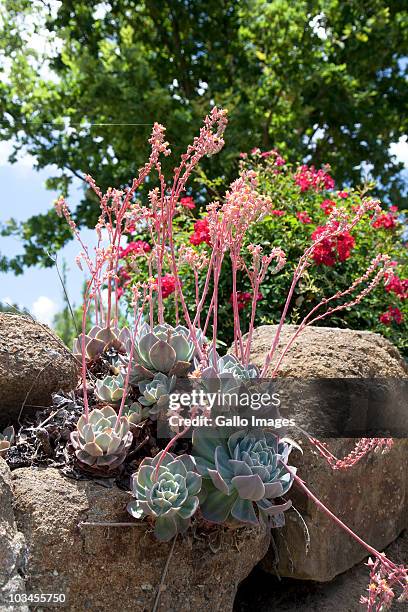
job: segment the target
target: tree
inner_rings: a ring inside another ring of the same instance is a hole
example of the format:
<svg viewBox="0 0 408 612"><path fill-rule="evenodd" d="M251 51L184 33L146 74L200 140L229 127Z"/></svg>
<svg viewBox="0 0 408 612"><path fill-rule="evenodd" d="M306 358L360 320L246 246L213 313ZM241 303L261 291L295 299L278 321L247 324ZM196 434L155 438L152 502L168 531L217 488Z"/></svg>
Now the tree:
<svg viewBox="0 0 408 612"><path fill-rule="evenodd" d="M202 117L213 102L228 108L230 116L226 147L220 155L205 162L205 173L211 178L219 176L224 187L236 172L238 153L254 146L278 148L289 161L305 158L317 165L330 163L337 182L359 184L370 166L379 193L401 206L407 193L400 174L401 166L390 156L389 145L407 132L407 17L406 2L375 0L317 0L292 2L288 0L113 0L109 2L66 0L56 9L51 1L3 0L0 52L4 59L0 81L0 104L3 109L0 139L11 140L34 156L38 169L55 164L60 172L49 179L48 186L67 192L73 176L94 175L101 187L125 185L146 159L148 137L153 121L165 123L174 153L179 155L197 131ZM26 265L52 265L43 247L59 249L71 235L52 211L45 215L37 215L20 224L11 221L2 228L3 234L22 235L24 252L13 259L1 256L0 267L20 273ZM94 225L98 208L87 189L75 214L79 224ZM50 43L40 52L32 48L30 32L45 35Z"/></svg>

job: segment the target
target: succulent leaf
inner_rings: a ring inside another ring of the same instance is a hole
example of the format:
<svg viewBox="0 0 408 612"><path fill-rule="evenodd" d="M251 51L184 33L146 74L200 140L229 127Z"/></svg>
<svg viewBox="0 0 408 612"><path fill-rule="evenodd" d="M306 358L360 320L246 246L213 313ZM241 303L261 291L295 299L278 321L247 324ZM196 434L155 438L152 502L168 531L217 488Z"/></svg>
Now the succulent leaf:
<svg viewBox="0 0 408 612"><path fill-rule="evenodd" d="M178 533L183 533L189 526L191 516L196 512L199 502L197 495L201 488L201 476L194 471L189 471L189 467L194 467L194 463L191 458L184 456L180 458L169 453L163 451L153 458L145 458L132 480L132 490L136 501L130 502L127 507L130 514L138 519L149 515L155 518L155 535L159 540L168 541Z"/></svg>
<svg viewBox="0 0 408 612"><path fill-rule="evenodd" d="M287 493L293 482L293 474L286 469L287 462L291 448L288 442L280 440L274 434L260 430L250 430L234 432L228 439L207 435L204 430L196 429L193 434L193 453L199 473L204 477L201 499L201 509L205 519L215 522L224 522L229 516L241 522L254 524L279 516L290 507L291 502L275 503L275 499Z"/></svg>

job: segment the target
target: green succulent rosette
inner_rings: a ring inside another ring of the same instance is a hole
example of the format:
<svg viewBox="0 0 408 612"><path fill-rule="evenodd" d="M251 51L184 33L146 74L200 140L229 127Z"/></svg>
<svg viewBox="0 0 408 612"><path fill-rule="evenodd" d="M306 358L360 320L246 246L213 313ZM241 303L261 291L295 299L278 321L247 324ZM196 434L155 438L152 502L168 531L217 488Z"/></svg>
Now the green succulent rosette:
<svg viewBox="0 0 408 612"><path fill-rule="evenodd" d="M71 433L71 442L78 462L89 468L102 471L111 472L117 468L123 463L132 442L133 436L129 428L128 418L122 416L117 424L117 414L111 406L106 406L101 409L95 409L90 412L88 420L82 415L78 421L76 430Z"/></svg>
<svg viewBox="0 0 408 612"><path fill-rule="evenodd" d="M95 394L100 401L113 405L119 405L122 399L124 392L125 381L123 376L121 373L116 376L106 376L105 378L96 380L95 387Z"/></svg>
<svg viewBox="0 0 408 612"><path fill-rule="evenodd" d="M130 502L127 507L129 513L136 518L141 518L149 516L155 519L155 536L162 541L169 541L178 533L184 533L189 527L191 518L199 506L198 494L201 490L202 478L196 471L194 463L189 455L176 456L162 451L153 458L145 458L133 478L133 493L135 500Z"/></svg>
<svg viewBox="0 0 408 612"><path fill-rule="evenodd" d="M286 494L292 485L293 475L285 468L292 447L288 442L280 440L270 432L259 430L237 431L226 439L197 428L193 434L193 444L192 453L197 466L197 471L203 476L203 489L200 498L200 508L205 519L217 523L223 523L232 519L242 523L257 525L261 522L266 522L273 526L281 526L284 522L283 512L291 506L291 500L276 504L275 500ZM291 468L292 472L296 472L296 468Z"/></svg>

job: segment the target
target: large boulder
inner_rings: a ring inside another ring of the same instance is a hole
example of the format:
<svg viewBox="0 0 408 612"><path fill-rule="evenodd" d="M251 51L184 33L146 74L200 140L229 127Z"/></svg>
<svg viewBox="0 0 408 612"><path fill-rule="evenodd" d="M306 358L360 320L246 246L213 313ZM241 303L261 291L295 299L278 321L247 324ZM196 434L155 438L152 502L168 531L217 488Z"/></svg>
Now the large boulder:
<svg viewBox="0 0 408 612"><path fill-rule="evenodd" d="M23 535L17 529L14 518L13 505L13 497L11 481L11 473L5 461L0 457L0 574L0 610L3 612L11 612L16 609L14 596L25 595L25 584L22 575L24 571L25 561L25 543ZM26 606L18 607L23 611L28 609Z"/></svg>
<svg viewBox="0 0 408 612"><path fill-rule="evenodd" d="M348 470L333 470L305 438L298 440L299 432L290 431L304 448L304 455L293 452L290 463L297 466L299 475L322 502L366 541L380 550L393 541L408 524L408 439L395 440L394 446L388 454L370 454ZM296 379L293 384L308 385L299 379L342 379L353 378L368 379L363 385L370 385L375 390L383 390L385 378L392 381L408 377L408 368L396 349L389 341L374 333L340 329L310 327L303 331L288 352L280 370L280 377ZM275 534L276 550L270 549L263 562L263 568L283 576L320 581L327 581L350 568L366 557L366 552L328 518L294 485L290 494L295 507L303 517L310 536L310 545L307 553L304 526L295 511L286 512L286 527ZM339 388L327 382L328 395L322 403L317 396L303 397L299 392L297 405L292 408L296 419L307 431L315 433L320 422L326 431L335 425L336 409L341 422L350 416L335 398ZM274 338L277 326L263 326L255 330L250 361L258 365L262 364ZM349 436L336 439L323 439L336 457L342 458L352 450L356 441ZM282 347L296 330L295 326L287 325L283 329L278 349ZM402 406L406 417L406 398Z"/></svg>
<svg viewBox="0 0 408 612"><path fill-rule="evenodd" d="M380 335L371 332L346 329L310 326L304 329L296 339L283 360L279 375L287 377L310 378L339 378L346 377L379 378L408 377L408 366L392 343ZM271 345L277 329L277 325L266 325L255 328L251 349L251 362L257 365L262 365ZM277 352L287 343L298 327L291 325L284 325L281 334Z"/></svg>
<svg viewBox="0 0 408 612"><path fill-rule="evenodd" d="M49 406L52 393L59 391L70 391L76 387L78 380L78 365L73 356L58 337L47 327L36 322L27 316L16 315L7 313L0 313L0 427L4 426L17 419L23 404L26 411L33 407Z"/></svg>
<svg viewBox="0 0 408 612"><path fill-rule="evenodd" d="M245 528L234 531L216 528L209 535L197 529L184 538L178 536L165 578L163 574L172 544L156 542L147 523L132 521L124 508L131 495L116 488L107 489L92 481L75 481L67 479L54 469L34 469L24 468L13 472L16 517L19 528L24 533L28 548L28 575L27 592L66 593L68 609L72 612L87 610L102 612L113 610L140 612L152 609L158 588L163 578L162 592L158 610L169 612L231 611L238 585L249 573L265 554L270 540L270 533L252 528ZM103 523L132 522L132 526L106 527ZM85 522L103 525L80 525Z"/></svg>
<svg viewBox="0 0 408 612"><path fill-rule="evenodd" d="M330 510L366 542L381 551L398 537L408 525L408 439L395 440L392 449L386 454L372 453L347 470L333 470L308 442L302 441L303 455L293 452L290 463L298 467L298 474L306 483L308 487ZM286 512L286 526L274 533L276 549L271 548L262 562L263 569L287 577L324 582L329 581L367 557L367 551L340 528L294 485L290 492L290 498L306 525L310 539L308 547L303 522L295 511ZM351 451L356 440L339 439L326 441L335 456L341 457Z"/></svg>

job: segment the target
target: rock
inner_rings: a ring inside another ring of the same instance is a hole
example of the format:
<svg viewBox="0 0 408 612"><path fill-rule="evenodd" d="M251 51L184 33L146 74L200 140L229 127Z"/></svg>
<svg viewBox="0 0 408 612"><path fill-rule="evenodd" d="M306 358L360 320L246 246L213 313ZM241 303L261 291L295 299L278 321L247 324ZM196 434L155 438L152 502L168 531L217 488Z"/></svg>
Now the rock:
<svg viewBox="0 0 408 612"><path fill-rule="evenodd" d="M279 579L264 573L258 566L240 586L237 595L234 607L234 612L286 612L347 612L363 612L364 608L359 601L362 594L366 596L369 582L369 571L366 565L361 563L327 583L321 583L283 578ZM408 531L406 531L384 551L389 559L399 565L408 565ZM403 612L404 607L403 603L396 602L391 609L396 612ZM396 599L401 592L396 589Z"/></svg>
<svg viewBox="0 0 408 612"><path fill-rule="evenodd" d="M34 592L66 593L69 612L88 610L101 612L113 610L138 612L151 611L172 544L156 542L146 523L133 521L124 509L131 495L116 488L107 489L92 481L76 481L67 479L54 469L39 470L24 468L13 472L15 496L15 511L19 528L24 532L29 550L27 591ZM191 532L187 538L178 537L165 580L158 610L169 612L202 612L231 610L238 585L245 578L264 555L269 545L270 534L253 528L233 531L218 528L212 531L211 540L200 532ZM111 527L84 525L80 526L80 522L131 522L135 526Z"/></svg>
<svg viewBox="0 0 408 612"><path fill-rule="evenodd" d="M354 377L371 378L378 377L390 378L408 377L408 366L392 343L378 334L370 332L345 329L312 326L304 329L291 347L283 360L279 375L287 377L314 378L331 378ZM257 365L262 365L272 343L277 327L267 325L258 327L254 332L251 350L251 362ZM295 325L285 325L282 330L278 351L283 347L297 329Z"/></svg>
<svg viewBox="0 0 408 612"><path fill-rule="evenodd" d="M11 612L16 609L12 599L16 594L20 595L25 594L25 587L24 580L21 574L24 572L25 558L25 543L23 535L18 531L15 523L12 503L13 499L11 484L11 473L5 461L0 458L0 548L1 552L0 557L0 610L3 612ZM28 610L27 606L23 606L18 609L23 611Z"/></svg>
<svg viewBox="0 0 408 612"><path fill-rule="evenodd" d="M78 366L72 355L57 336L48 328L37 323L28 317L6 313L0 313L0 427L4 426L17 419L22 406L25 401L25 410L29 410L31 406L50 406L52 393L59 391L70 391L76 387L78 379Z"/></svg>
<svg viewBox="0 0 408 612"><path fill-rule="evenodd" d="M333 471L323 458L313 448L307 440L303 438L304 455L292 452L290 464L298 467L298 474L323 503L368 543L381 550L395 539L408 524L408 440L395 440L394 446L388 454L370 454L350 469ZM358 377L367 381L377 392L381 387L381 379L400 379L408 377L408 367L389 341L374 333L332 328L310 327L303 331L288 352L282 366L280 377L302 379L330 378L339 379ZM277 571L282 576L318 581L327 581L347 570L366 557L366 552L327 517L293 485L290 496L305 522L310 535L310 549L306 555L304 530L299 518L294 511L286 513L286 527L274 533L279 560ZM326 431L335 426L334 419L342 421L350 417L336 399L337 389L333 386L330 397L321 403L301 397L294 409L296 419L307 431L315 433L319 422L323 423ZM251 355L251 362L261 365L269 349L277 326L263 326L255 330ZM335 456L342 458L353 449L355 442L349 436L338 439L324 439ZM276 556L271 547L261 566L271 572L275 572ZM290 338L296 326L286 325L283 330L279 348ZM403 410L406 419L406 399Z"/></svg>
<svg viewBox="0 0 408 612"><path fill-rule="evenodd" d="M381 551L396 538L408 525L408 439L394 440L394 445L388 454L371 453L347 470L332 470L326 462L311 446L307 441L303 441L304 455L292 452L290 464L298 467L298 474L306 483L308 487L330 510L366 542ZM262 562L263 569L287 577L324 582L332 580L336 576L349 569L367 557L366 549L359 545L318 508L314 502L310 500L293 485L290 494L293 504L305 522L310 536L309 550L306 554L306 540L302 521L294 511L286 512L286 527L273 533L279 561L276 569L276 555L272 547ZM331 452L340 458L354 447L354 441L345 439L327 440Z"/></svg>

